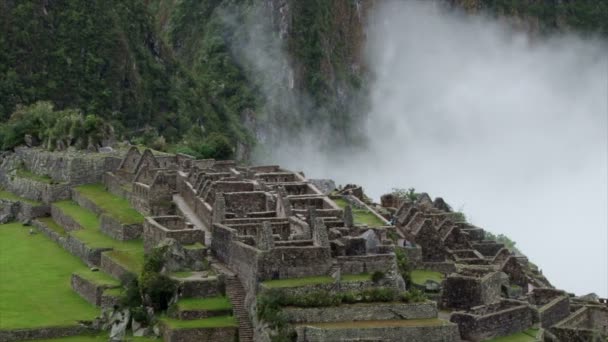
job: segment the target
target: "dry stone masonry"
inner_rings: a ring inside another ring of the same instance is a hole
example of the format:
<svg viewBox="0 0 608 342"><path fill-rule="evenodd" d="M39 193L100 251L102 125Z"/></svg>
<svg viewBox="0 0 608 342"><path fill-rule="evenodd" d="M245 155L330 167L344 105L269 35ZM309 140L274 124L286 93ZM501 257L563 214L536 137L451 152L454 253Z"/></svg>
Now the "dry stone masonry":
<svg viewBox="0 0 608 342"><path fill-rule="evenodd" d="M75 233L85 228L55 202L68 199L99 217L99 231L116 243L142 242L141 252L148 255L161 249L165 262L162 271L178 283L168 318L162 318L157 334L165 341L268 341L285 336L294 341L480 341L538 328L539 337L551 341L569 341L608 336L606 300L593 297L576 298L555 288L523 255L513 253L502 244L485 239L485 231L462 220L443 199L420 193L411 199L393 194L382 195L381 204L371 203L360 186L350 184L337 190L333 180L312 180L276 165L244 166L233 161L199 160L185 154L167 154L131 147L106 153L50 152L34 148L19 148L13 153L3 154L0 163L0 187L12 196L0 199L0 222L33 220L34 226L57 244L116 282L103 282L75 273L71 279L72 288L90 303L107 309L121 302L113 291L125 276L138 276L138 272L113 254L115 246L91 246ZM107 191L128 201L130 206L145 216L143 224L123 224L74 188L79 185L101 182ZM87 329L44 328L27 331L0 331L0 341L10 341L78 335ZM180 306L180 300L219 298L226 295L231 306L216 310ZM438 273L444 280L405 284L402 257L413 270ZM264 315L262 308L269 311L268 295L283 303L271 310L280 310L281 324ZM235 324L216 326L196 322L227 316L234 317ZM144 327L133 321L137 334L154 334L152 327ZM361 223L361 212L374 219L375 224ZM418 291L426 292L426 298L413 299Z"/></svg>

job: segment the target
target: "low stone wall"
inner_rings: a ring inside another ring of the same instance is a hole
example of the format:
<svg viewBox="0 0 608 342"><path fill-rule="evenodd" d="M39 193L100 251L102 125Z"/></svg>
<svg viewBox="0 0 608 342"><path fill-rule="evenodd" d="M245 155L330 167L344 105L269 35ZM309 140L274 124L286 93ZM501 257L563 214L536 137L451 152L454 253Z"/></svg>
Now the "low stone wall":
<svg viewBox="0 0 608 342"><path fill-rule="evenodd" d="M112 248L91 248L78 239L73 236L67 235L66 241L65 248L72 254L78 257L86 263L86 265L99 267L101 263L102 253L105 251L112 250Z"/></svg>
<svg viewBox="0 0 608 342"><path fill-rule="evenodd" d="M0 341L5 342L9 342L29 340L40 339L50 339L74 336L93 333L96 331L84 326L67 326L63 327L50 327L30 329L0 330Z"/></svg>
<svg viewBox="0 0 608 342"><path fill-rule="evenodd" d="M102 308L112 308L116 305L120 305L120 297L102 293L99 306Z"/></svg>
<svg viewBox="0 0 608 342"><path fill-rule="evenodd" d="M326 329L308 326L300 326L296 328L298 342L345 341L412 341L441 342L460 341L457 326L448 322L443 325L433 326L389 327L365 328L357 328L355 322L352 328L346 329Z"/></svg>
<svg viewBox="0 0 608 342"><path fill-rule="evenodd" d="M84 278L77 274L72 274L71 279L71 286L73 290L90 303L97 306L101 306L101 298L104 290L112 287L112 286L96 284Z"/></svg>
<svg viewBox="0 0 608 342"><path fill-rule="evenodd" d="M372 288L378 288L379 286L375 284L370 280L365 281L344 281L337 283L329 283L309 285L293 287L289 287L273 288L273 290L281 292L289 296L303 296L314 292L325 291L336 294L347 292L357 292ZM267 291L270 289L262 283L260 285L260 292ZM397 284L387 284L386 288L392 288L399 291Z"/></svg>
<svg viewBox="0 0 608 342"><path fill-rule="evenodd" d="M101 255L99 268L105 272L109 274L116 279L123 279L124 276L130 275L136 277L137 275L122 265L116 262L105 253L102 253Z"/></svg>
<svg viewBox="0 0 608 342"><path fill-rule="evenodd" d="M193 320L207 318L211 317L231 315L232 311L231 309L225 310L218 310L214 311L200 310L192 309L194 310L180 309L176 308L168 312L169 317L182 320Z"/></svg>
<svg viewBox="0 0 608 342"><path fill-rule="evenodd" d="M221 295L220 290L220 285L217 277L211 277L204 279L197 279L193 280L185 279L174 279L178 281L179 285L178 285L180 296L186 298L196 298L213 297Z"/></svg>
<svg viewBox="0 0 608 342"><path fill-rule="evenodd" d="M164 325L162 334L164 342L174 342L197 341L227 341L229 342L238 340L237 327L211 328L202 328L180 329L172 329Z"/></svg>
<svg viewBox="0 0 608 342"><path fill-rule="evenodd" d="M541 327L546 328L550 327L569 316L570 312L570 305L568 296L561 296L554 299L540 308L539 312Z"/></svg>
<svg viewBox="0 0 608 342"><path fill-rule="evenodd" d="M423 303L416 303L412 304L400 303L374 303L352 304L346 304L335 307L309 308L286 307L281 310L288 321L294 323L329 322L350 321L381 320L420 319L436 318L438 313L436 303L430 301Z"/></svg>
<svg viewBox="0 0 608 342"><path fill-rule="evenodd" d="M492 272L480 277L458 274L454 273L447 277L443 284L442 305L448 308L456 308L467 309L472 307L496 302L500 299L501 291L501 278L499 272Z"/></svg>
<svg viewBox="0 0 608 342"><path fill-rule="evenodd" d="M386 272L395 267L396 269L396 259L394 254L376 254L372 255L352 256L341 256L337 258L338 263L343 274L351 274L372 273L377 271Z"/></svg>
<svg viewBox="0 0 608 342"><path fill-rule="evenodd" d="M123 187L124 184L118 176L112 172L105 172L102 178L102 181L104 185L108 190L111 193L117 196L125 198L130 200L132 194L128 190Z"/></svg>
<svg viewBox="0 0 608 342"><path fill-rule="evenodd" d="M65 249L66 249L66 240L67 240L66 236L63 236L51 229L44 223L38 220L33 220L32 224L47 237Z"/></svg>
<svg viewBox="0 0 608 342"><path fill-rule="evenodd" d="M503 310L493 312L483 315L477 315L473 313L463 312L453 312L450 318L450 321L458 324L460 332L462 338L472 341L481 341L498 337L506 336L523 331L529 328L536 322L537 316L535 310L527 304L522 302L521 305L512 306Z"/></svg>
<svg viewBox="0 0 608 342"><path fill-rule="evenodd" d="M140 238L142 234L143 228L141 224L129 224L131 225L122 224L112 217L106 214L102 214L100 217L100 230L105 234L117 240L123 241L132 240Z"/></svg>
<svg viewBox="0 0 608 342"><path fill-rule="evenodd" d="M7 176L3 185L7 190L21 197L32 200L46 203L50 203L61 200L69 199L71 194L70 191L70 186L67 184L50 184L32 179L15 176Z"/></svg>
<svg viewBox="0 0 608 342"><path fill-rule="evenodd" d="M81 194L78 190L74 189L73 188L71 197L74 202L75 202L80 206L93 212L98 216L102 214L103 214L103 210L96 204L85 196Z"/></svg>
<svg viewBox="0 0 608 342"><path fill-rule="evenodd" d="M60 208L54 205L51 205L51 215L54 221L65 229L66 232L83 229L83 227L70 216L65 214Z"/></svg>
<svg viewBox="0 0 608 342"><path fill-rule="evenodd" d="M3 217L4 222L8 222L16 219L21 221L33 219L39 217L48 216L50 213L50 206L44 204L36 205L26 202L20 201L16 201L4 199L0 199L0 217Z"/></svg>
<svg viewBox="0 0 608 342"><path fill-rule="evenodd" d="M309 246L304 247L277 247L267 251L263 251L259 257L258 264L258 273L259 280L278 279L299 277L323 275L328 273L332 265L331 251L329 247Z"/></svg>

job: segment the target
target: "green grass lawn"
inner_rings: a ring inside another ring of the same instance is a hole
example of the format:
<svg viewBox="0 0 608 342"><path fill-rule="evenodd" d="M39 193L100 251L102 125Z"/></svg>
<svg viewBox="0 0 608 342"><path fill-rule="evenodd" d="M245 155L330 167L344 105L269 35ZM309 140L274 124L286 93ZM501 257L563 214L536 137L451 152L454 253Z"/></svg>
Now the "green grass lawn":
<svg viewBox="0 0 608 342"><path fill-rule="evenodd" d="M17 172L17 176L21 178L27 178L36 181L45 183L50 184L52 183L53 179L47 175L39 175L31 172L31 171L23 169L18 169Z"/></svg>
<svg viewBox="0 0 608 342"><path fill-rule="evenodd" d="M120 282L107 274L101 271L96 271L94 272L88 269L84 270L79 270L74 273L83 278L88 280L93 283L98 285L115 286L119 286Z"/></svg>
<svg viewBox="0 0 608 342"><path fill-rule="evenodd" d="M356 208L352 207L353 217L356 224L366 224L369 226L383 226L388 225L381 220L375 215L366 209L360 209ZM349 203L345 200L341 198L336 199L332 199L340 208L344 209Z"/></svg>
<svg viewBox="0 0 608 342"><path fill-rule="evenodd" d="M43 223L49 228L57 233L61 236L67 236L67 233L64 228L59 225L50 217L46 217L42 218L38 218L37 220Z"/></svg>
<svg viewBox="0 0 608 342"><path fill-rule="evenodd" d="M227 297L212 297L208 298L181 298L177 304L180 310L195 310L218 311L225 311L229 310L233 307Z"/></svg>
<svg viewBox="0 0 608 342"><path fill-rule="evenodd" d="M195 320L179 320L168 318L162 318L161 320L165 323L171 328L176 329L201 328L209 328L232 327L237 327L237 323L234 316L216 316L218 317L213 317Z"/></svg>
<svg viewBox="0 0 608 342"><path fill-rule="evenodd" d="M301 325L305 325L325 329L341 329L364 328L396 327L437 326L441 326L447 324L446 321L434 318L429 319L415 319L393 320L384 320L354 321L333 322L323 323L307 323Z"/></svg>
<svg viewBox="0 0 608 342"><path fill-rule="evenodd" d="M27 203L34 205L41 205L42 203L37 201L31 200L24 198L18 196L8 191L4 190L0 188L0 198L3 199L14 201L19 201Z"/></svg>
<svg viewBox="0 0 608 342"><path fill-rule="evenodd" d="M0 293L0 329L32 328L37 327L75 325L77 320L90 320L99 314L99 310L75 293L71 288L70 283L71 273L75 271L84 271L88 269L79 259L71 255L42 234L29 235L28 228L16 223L0 225Z"/></svg>
<svg viewBox="0 0 608 342"><path fill-rule="evenodd" d="M120 222L124 224L130 224L143 223L144 217L140 213L133 209L127 199L115 195L105 190L104 186L101 184L92 184L76 187L75 190L79 193L96 204L98 206L106 213Z"/></svg>
<svg viewBox="0 0 608 342"><path fill-rule="evenodd" d="M66 200L53 203L56 207L60 209L63 213L71 217L85 229L92 230L98 230L100 226L100 222L99 218L95 214L95 213L87 209L81 207L76 203L70 200Z"/></svg>
<svg viewBox="0 0 608 342"><path fill-rule="evenodd" d="M107 342L110 337L106 334L102 334L98 335L83 335L70 337L66 337L53 339L31 340L31 342ZM157 342L162 341L162 339L158 339L147 337L127 337L125 341L142 342L153 342L151 341Z"/></svg>
<svg viewBox="0 0 608 342"><path fill-rule="evenodd" d="M277 288L294 287L310 285L335 283L335 281L332 277L328 276L314 276L310 277L292 278L285 279L271 280L263 282L263 285L269 288ZM365 273L363 274L345 274L341 275L341 282L358 281L363 281L371 279L371 275Z"/></svg>
<svg viewBox="0 0 608 342"><path fill-rule="evenodd" d="M411 273L411 278L413 283L420 285L424 285L427 279L428 280L432 280L439 283L443 281L444 277L442 273L428 270L413 270Z"/></svg>
<svg viewBox="0 0 608 342"><path fill-rule="evenodd" d="M536 336L538 332L538 329L528 329L526 331L511 335L488 340L486 341L497 342L532 342L536 341Z"/></svg>
<svg viewBox="0 0 608 342"><path fill-rule="evenodd" d="M99 218L91 211L81 207L76 203L72 201L62 201L54 203L63 213L71 217L85 229L72 231L69 234L77 238L91 248L113 248L114 250L106 253L114 260L125 267L138 275L143 267L144 259L143 240L140 239L127 241L118 241L101 232Z"/></svg>
<svg viewBox="0 0 608 342"><path fill-rule="evenodd" d="M170 274L170 276L178 278L186 278L191 277L194 273L190 271L183 271L181 272L174 272Z"/></svg>

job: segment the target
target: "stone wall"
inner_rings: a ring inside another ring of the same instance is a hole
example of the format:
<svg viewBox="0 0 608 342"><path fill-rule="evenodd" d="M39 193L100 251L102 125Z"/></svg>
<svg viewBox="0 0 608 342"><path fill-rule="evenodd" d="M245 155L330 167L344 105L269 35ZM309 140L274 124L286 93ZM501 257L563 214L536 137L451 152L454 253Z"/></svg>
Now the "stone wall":
<svg viewBox="0 0 608 342"><path fill-rule="evenodd" d="M338 294L348 292L361 292L359 291L380 287L369 280L364 281L345 281L330 283L326 283L293 287L285 287L274 289L290 296L304 296L308 294L321 291L325 291L334 294ZM382 287L396 289L394 290L399 290L397 283L385 283ZM265 291L270 290L262 283L260 286L260 291Z"/></svg>
<svg viewBox="0 0 608 342"><path fill-rule="evenodd" d="M286 307L281 310L288 321L292 323L334 322L347 321L384 320L419 319L436 318L438 313L435 302L427 301L429 302L412 304L400 303L382 303L346 304L335 307L309 308Z"/></svg>
<svg viewBox="0 0 608 342"><path fill-rule="evenodd" d="M539 312L541 327L548 328L552 326L558 322L566 318L570 313L570 305L568 296L559 296L548 303L542 306L539 310Z"/></svg>
<svg viewBox="0 0 608 342"><path fill-rule="evenodd" d="M103 292L105 289L112 288L109 286L96 284L84 278L77 274L72 274L71 279L71 286L73 290L90 303L96 306L100 306Z"/></svg>
<svg viewBox="0 0 608 342"><path fill-rule="evenodd" d="M526 303L522 302L517 303L513 301L504 301L499 305L506 306L506 308L501 308L496 311L489 310L490 312L486 314L478 314L475 312L453 312L449 320L458 324L460 332L462 338L472 341L481 341L502 336L506 336L523 331L531 327L536 321L536 311Z"/></svg>
<svg viewBox="0 0 608 342"><path fill-rule="evenodd" d="M36 205L31 203L20 201L16 201L4 199L0 199L0 219L4 222L9 222L15 220L21 220L21 221L33 219L39 217L48 216L50 213L50 206L44 204Z"/></svg>
<svg viewBox="0 0 608 342"><path fill-rule="evenodd" d="M96 331L84 326L66 326L64 327L52 327L29 329L0 330L0 341L5 342L9 342L39 339L51 339L81 335L95 333Z"/></svg>
<svg viewBox="0 0 608 342"><path fill-rule="evenodd" d="M219 282L217 277L210 277L203 279L176 279L179 284L179 292L181 297L192 297L196 298L203 297L212 297L221 295L220 286Z"/></svg>
<svg viewBox="0 0 608 342"><path fill-rule="evenodd" d="M130 275L135 277L139 275L134 273L129 270L124 266L116 262L105 253L101 253L99 268L110 275L116 279L123 279L124 276Z"/></svg>
<svg viewBox="0 0 608 342"><path fill-rule="evenodd" d="M175 216L164 216L162 217L147 217L144 222L144 248L146 252L150 252L156 245L166 238L170 238L174 239L179 243L183 245L188 245L198 243L205 244L205 231L201 230L201 229L187 228L183 219L183 218ZM157 219L161 221L161 222L166 221L170 224L172 219L177 219L181 221L183 227L179 228L174 226L165 227L155 220Z"/></svg>
<svg viewBox="0 0 608 342"><path fill-rule="evenodd" d="M452 262L423 262L420 267L420 268L424 269L438 272L442 273L446 275L456 272L456 267L454 263Z"/></svg>
<svg viewBox="0 0 608 342"><path fill-rule="evenodd" d="M73 185L77 185L100 182L103 174L107 171L111 171L116 169L120 163L120 159L123 153L119 151L111 154L79 152L75 151L57 152L52 152L37 148L17 148L16 153L23 162L28 170L31 170L33 173L47 175L59 182L68 182Z"/></svg>
<svg viewBox="0 0 608 342"><path fill-rule="evenodd" d="M385 273L393 269L396 269L396 259L394 254L370 254L372 255L352 256L343 256L337 257L337 261L343 274L351 274L372 273L378 271Z"/></svg>
<svg viewBox="0 0 608 342"><path fill-rule="evenodd" d="M441 325L432 326L392 327L362 328L358 328L354 322L352 329L328 329L306 326L300 326L296 328L298 342L345 341L414 341L437 342L443 342L460 341L457 326L448 322Z"/></svg>
<svg viewBox="0 0 608 342"><path fill-rule="evenodd" d="M66 232L83 229L83 227L70 216L63 213L63 211L58 207L54 205L51 205L51 215L53 219L56 223L64 228Z"/></svg>
<svg viewBox="0 0 608 342"><path fill-rule="evenodd" d="M227 341L229 342L238 340L237 327L211 328L191 328L187 329L183 328L177 329L172 329L164 325L162 334L164 342L174 342L197 341Z"/></svg>
<svg viewBox="0 0 608 342"><path fill-rule="evenodd" d="M105 234L117 240L124 241L137 239L141 237L143 229L141 224L129 224L131 225L122 224L115 219L105 213L100 216L100 230Z"/></svg>
<svg viewBox="0 0 608 342"><path fill-rule="evenodd" d="M131 197L131 193L128 189L131 185L121 180L122 179L112 172L105 172L102 178L102 181L106 189L111 193L117 196L129 199L129 201Z"/></svg>
<svg viewBox="0 0 608 342"><path fill-rule="evenodd" d="M231 254L231 245L232 241L236 239L237 234L236 230L230 228L226 226L218 224L214 224L212 228L212 243L211 247L212 251L219 260L225 263L229 263Z"/></svg>
<svg viewBox="0 0 608 342"><path fill-rule="evenodd" d="M332 264L331 251L329 247L306 246L308 247L278 247L262 253L258 262L258 274L259 280L263 280L289 278L310 276L323 275L327 274Z"/></svg>
<svg viewBox="0 0 608 342"><path fill-rule="evenodd" d="M50 203L62 200L69 199L71 195L69 184L50 184L34 180L29 178L25 178L11 175L6 175L2 182L2 186L7 190L21 197L32 200L46 203Z"/></svg>
<svg viewBox="0 0 608 342"><path fill-rule="evenodd" d="M501 278L499 272L493 272L480 277L474 276L467 276L454 273L447 277L443 285L442 305L449 308L458 308L467 309L475 306L493 303L500 299L501 291Z"/></svg>

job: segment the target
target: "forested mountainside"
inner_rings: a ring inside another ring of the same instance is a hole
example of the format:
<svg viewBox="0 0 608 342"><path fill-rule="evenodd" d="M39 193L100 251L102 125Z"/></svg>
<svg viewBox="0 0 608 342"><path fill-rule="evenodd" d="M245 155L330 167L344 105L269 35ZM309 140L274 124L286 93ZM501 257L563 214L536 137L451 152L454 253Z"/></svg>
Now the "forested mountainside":
<svg viewBox="0 0 608 342"><path fill-rule="evenodd" d="M269 142L293 139L305 128L324 131L330 146L359 143L358 125L365 112L367 76L363 54L366 18L377 1L371 0L206 0L85 1L33 0L0 0L0 111L2 148L7 149L23 142L22 133L31 128L23 123L29 109L21 108L15 119L9 120L18 107L44 100L52 103L56 111L71 109L98 116L112 125L117 135L164 150L181 151L201 156L247 158L256 141ZM485 12L499 19L506 18L517 26L538 34L573 30L588 34L608 35L608 0L442 0L445 4L474 13ZM54 120L36 119L27 124L54 127L58 135L70 125L59 126Z"/></svg>

